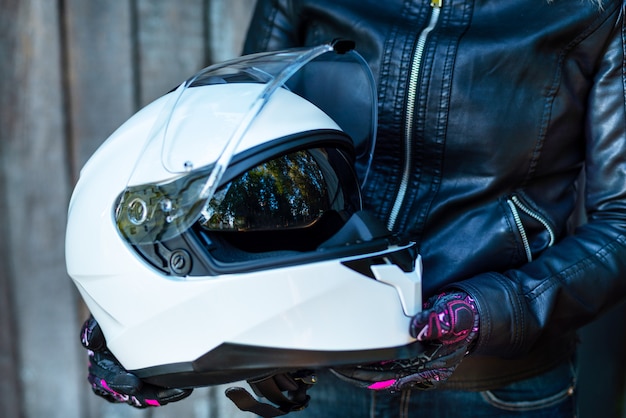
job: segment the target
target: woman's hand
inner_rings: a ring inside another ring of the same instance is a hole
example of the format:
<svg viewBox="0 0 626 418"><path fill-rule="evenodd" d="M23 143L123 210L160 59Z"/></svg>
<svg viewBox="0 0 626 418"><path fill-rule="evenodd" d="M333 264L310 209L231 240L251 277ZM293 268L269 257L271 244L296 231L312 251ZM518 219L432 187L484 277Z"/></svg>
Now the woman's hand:
<svg viewBox="0 0 626 418"><path fill-rule="evenodd" d="M375 390L400 391L406 389L431 389L439 386L449 378L469 351L478 334L479 318L474 300L464 292L452 292L439 294L427 301L422 312L413 317L409 330L412 336L423 343L423 351L410 359L395 360L333 370L341 378L357 385Z"/></svg>
<svg viewBox="0 0 626 418"><path fill-rule="evenodd" d="M89 358L88 379L94 393L110 402L117 403L126 403L138 408L144 408L152 406L160 406L172 402L184 399L191 394L192 389L165 388L146 383L133 374L126 371L107 348L104 336L96 320L91 316L84 324L81 330L81 343L88 351Z"/></svg>

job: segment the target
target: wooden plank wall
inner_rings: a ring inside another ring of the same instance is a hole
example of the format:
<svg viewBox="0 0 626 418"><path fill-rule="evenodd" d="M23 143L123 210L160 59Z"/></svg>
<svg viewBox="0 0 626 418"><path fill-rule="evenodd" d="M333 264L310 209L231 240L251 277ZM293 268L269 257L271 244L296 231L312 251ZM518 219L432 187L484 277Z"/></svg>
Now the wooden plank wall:
<svg viewBox="0 0 626 418"><path fill-rule="evenodd" d="M152 410L141 410L105 402L92 395L86 380L86 354L78 342L78 330L87 313L65 271L64 256L64 234L68 199L81 166L110 133L137 110L206 65L238 55L255 0L0 0L0 195L4 197L0 202L0 366L0 418L197 417L219 417L242 416L223 395L223 388L197 389L188 401Z"/></svg>

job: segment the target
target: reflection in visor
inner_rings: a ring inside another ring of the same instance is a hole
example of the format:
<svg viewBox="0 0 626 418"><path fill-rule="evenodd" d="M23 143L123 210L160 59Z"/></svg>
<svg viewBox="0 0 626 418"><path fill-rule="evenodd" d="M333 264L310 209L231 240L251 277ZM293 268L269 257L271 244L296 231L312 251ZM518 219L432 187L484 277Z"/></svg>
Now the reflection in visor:
<svg viewBox="0 0 626 418"><path fill-rule="evenodd" d="M205 208L200 223L205 230L260 230L304 227L313 223L330 210L342 211L345 205L344 198L335 172L328 161L326 151L318 149L290 153L259 165L243 174L218 190Z"/></svg>

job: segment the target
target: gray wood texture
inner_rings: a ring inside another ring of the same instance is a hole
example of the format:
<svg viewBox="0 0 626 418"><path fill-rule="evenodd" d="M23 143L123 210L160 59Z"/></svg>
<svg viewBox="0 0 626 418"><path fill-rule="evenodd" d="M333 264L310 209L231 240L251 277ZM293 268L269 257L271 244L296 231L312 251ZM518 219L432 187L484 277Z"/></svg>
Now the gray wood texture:
<svg viewBox="0 0 626 418"><path fill-rule="evenodd" d="M0 418L199 417L245 417L223 395L223 387L199 389L186 401L160 408L139 410L123 405L110 404L94 396L86 380L86 353L78 342L78 330L88 313L65 270L64 243L67 204L81 167L102 142L133 113L218 57L222 60L239 55L242 41L255 0L114 0L0 0L0 192L4 199L0 200L0 251L4 254L0 258Z"/></svg>

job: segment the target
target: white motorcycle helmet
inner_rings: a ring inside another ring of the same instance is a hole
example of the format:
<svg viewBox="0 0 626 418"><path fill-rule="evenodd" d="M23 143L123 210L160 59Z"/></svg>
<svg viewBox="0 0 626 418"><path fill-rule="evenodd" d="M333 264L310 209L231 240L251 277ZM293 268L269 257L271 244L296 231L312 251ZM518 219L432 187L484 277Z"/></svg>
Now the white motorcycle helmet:
<svg viewBox="0 0 626 418"><path fill-rule="evenodd" d="M132 116L98 149L83 168L70 202L66 239L67 270L103 332L109 348L124 367L146 381L166 387L193 387L259 379L281 373L404 358L414 355L416 342L408 334L410 318L421 309L421 265L413 243L394 237L370 215L361 210L360 181L365 181L375 138L376 94L370 70L349 42L338 42L327 45L251 55L207 68Z"/></svg>

